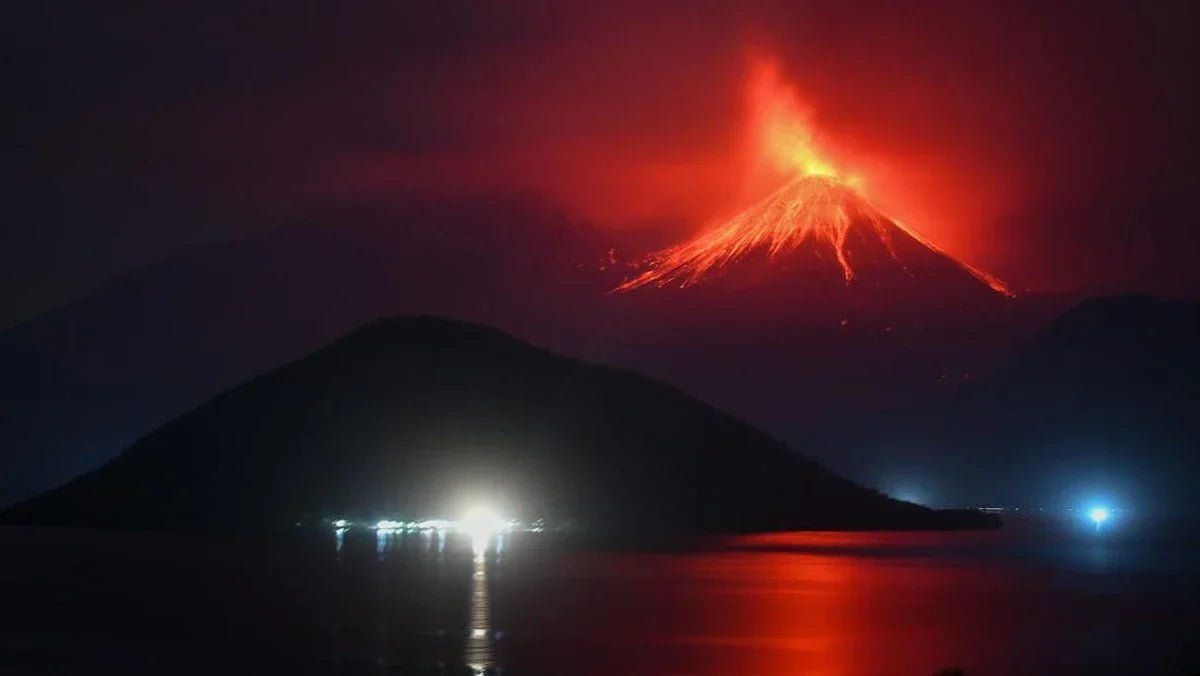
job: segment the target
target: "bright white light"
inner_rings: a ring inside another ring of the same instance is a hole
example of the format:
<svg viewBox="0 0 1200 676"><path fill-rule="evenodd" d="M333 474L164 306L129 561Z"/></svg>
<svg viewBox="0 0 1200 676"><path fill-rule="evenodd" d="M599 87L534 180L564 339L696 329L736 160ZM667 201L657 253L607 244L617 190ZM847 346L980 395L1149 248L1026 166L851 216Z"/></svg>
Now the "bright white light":
<svg viewBox="0 0 1200 676"><path fill-rule="evenodd" d="M1104 507L1093 507L1089 512L1089 518L1098 526L1110 518L1110 511Z"/></svg>
<svg viewBox="0 0 1200 676"><path fill-rule="evenodd" d="M385 531L401 529L404 525L402 522L384 519L376 523L376 529Z"/></svg>
<svg viewBox="0 0 1200 676"><path fill-rule="evenodd" d="M469 510L458 523L458 529L470 537L475 553L481 555L493 535L501 531L506 523L500 519L489 509L482 507L474 507Z"/></svg>
<svg viewBox="0 0 1200 676"><path fill-rule="evenodd" d="M339 529L346 528L348 524L348 521L344 519L338 519L333 522L333 526Z"/></svg>

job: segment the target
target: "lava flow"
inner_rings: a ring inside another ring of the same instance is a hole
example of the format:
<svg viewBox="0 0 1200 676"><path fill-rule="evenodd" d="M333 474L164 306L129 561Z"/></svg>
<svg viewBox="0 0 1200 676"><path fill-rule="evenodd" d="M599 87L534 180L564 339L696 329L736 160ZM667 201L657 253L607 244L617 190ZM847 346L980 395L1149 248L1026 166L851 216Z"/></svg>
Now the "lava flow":
<svg viewBox="0 0 1200 676"><path fill-rule="evenodd" d="M686 287L697 283L753 252L765 251L770 258L795 251L807 242L830 248L847 285L855 278L855 268L846 242L852 230L861 228L880 241L898 264L893 238L902 232L941 256L946 254L903 225L883 214L861 194L861 178L842 173L820 148L808 116L790 88L780 85L771 66L760 67L749 89L753 124L752 133L759 158L770 162L774 168L792 176L787 183L731 219L688 242L657 253L645 261L646 270L617 287L615 291L626 291L649 285ZM964 270L999 294L1012 295L1002 281L947 256Z"/></svg>

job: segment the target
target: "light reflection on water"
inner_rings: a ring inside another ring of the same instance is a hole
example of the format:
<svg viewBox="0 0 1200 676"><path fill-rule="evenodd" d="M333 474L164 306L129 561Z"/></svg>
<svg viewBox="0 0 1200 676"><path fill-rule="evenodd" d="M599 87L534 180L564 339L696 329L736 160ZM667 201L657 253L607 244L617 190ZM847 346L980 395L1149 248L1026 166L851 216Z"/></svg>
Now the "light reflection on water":
<svg viewBox="0 0 1200 676"><path fill-rule="evenodd" d="M393 536L392 532L383 530L379 530L376 534L376 550L377 560L381 561L383 560L389 544Z"/></svg>
<svg viewBox="0 0 1200 676"><path fill-rule="evenodd" d="M493 557L496 565L505 546L504 534L468 536L444 530L411 532L380 529L374 532L376 563L386 566L392 564L404 565L413 563L414 558L434 563L441 572L434 575L461 575L470 577L470 586L465 627L461 631L462 639L461 663L477 674L494 673L496 667L495 640L498 633L492 623L488 576L489 558ZM342 561L348 529L342 528L334 530L335 549L339 565ZM464 571L457 565L461 555L470 552L471 565L469 571ZM431 631L439 637L447 632L440 627Z"/></svg>
<svg viewBox="0 0 1200 676"><path fill-rule="evenodd" d="M464 650L464 663L477 674L481 674L495 667L495 654L493 630L491 624L489 595L488 590L486 550L481 550L477 548L472 582L467 637Z"/></svg>
<svg viewBox="0 0 1200 676"><path fill-rule="evenodd" d="M976 533L788 533L707 540L693 548L664 552L594 552L541 546L535 534L473 539L463 534L375 534L377 567L398 571L382 578L388 601L406 606L436 582L441 595L416 605L415 635L445 638L445 655L476 673L557 674L626 674L690 673L700 676L800 673L929 673L956 666L971 676L1119 665L1096 673L1114 673L1142 665L1147 650L1171 651L1178 635L1138 630L1179 616L1178 600L1199 587L1195 572L1162 588L1140 541L980 532ZM1070 654L1060 651L1063 644L1075 645Z"/></svg>
<svg viewBox="0 0 1200 676"><path fill-rule="evenodd" d="M513 534L492 542L481 560L465 535L384 534L355 527L340 535L326 530L318 540L230 539L157 533L0 528L0 662L13 673L59 673L68 660L74 673L288 674L464 674L468 668L514 676L606 676L830 674L929 674L953 666L972 676L1054 673L1200 673L1200 648L1193 628L1200 624L1200 537L1154 527L1081 533L1057 528L1023 529L1015 524L999 533L797 533L708 540L670 551L601 551L569 548L542 534ZM165 617L180 625L180 632L164 636Z"/></svg>

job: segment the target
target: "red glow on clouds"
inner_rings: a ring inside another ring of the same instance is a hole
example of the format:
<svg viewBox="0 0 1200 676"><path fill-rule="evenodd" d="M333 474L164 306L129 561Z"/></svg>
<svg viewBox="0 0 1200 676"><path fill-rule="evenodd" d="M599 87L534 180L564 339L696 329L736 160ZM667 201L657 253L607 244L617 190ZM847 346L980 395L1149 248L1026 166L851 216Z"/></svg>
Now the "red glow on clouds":
<svg viewBox="0 0 1200 676"><path fill-rule="evenodd" d="M800 102L794 90L781 81L774 64L762 61L755 63L747 88L748 132L751 166L763 167L784 177L784 185L732 218L718 224L692 240L654 255L647 263L648 269L618 287L623 291L645 286L689 286L700 282L738 260L759 250L773 258L796 250L806 244L830 250L847 285L856 277L846 245L851 231L858 228L881 243L895 261L899 262L892 241L902 231L936 252L941 250L914 230L880 212L866 197L863 178L833 161L831 153L821 141L810 110ZM961 267L1000 294L1011 294L1002 281L960 262Z"/></svg>
<svg viewBox="0 0 1200 676"><path fill-rule="evenodd" d="M307 189L333 199L429 192L455 196L467 191L541 193L571 217L622 231L656 232L653 242L680 241L743 210L788 181L786 165L798 156L772 136L803 140L800 160L828 165L882 211L959 260L1012 281L1019 289L1068 290L1093 282L1110 286L1142 274L1154 279L1187 278L1184 266L1162 266L1159 238L1187 240L1189 175L1178 175L1193 154L1177 138L1183 116L1166 104L1192 104L1173 67L1159 73L1165 42L1139 27L1134 6L1071 8L1041 3L1018 7L971 3L925 5L768 2L692 9L669 3L556 3L522 34L471 45L466 54L448 52L402 75L368 80L387 101L363 102L366 110L389 110L391 126L366 137L338 130L352 141L312 163ZM1147 196L1163 214L1141 228L1131 226ZM756 151L764 144L784 151L773 160ZM338 91L328 98L340 108L353 99ZM1174 35L1170 53L1194 50ZM750 125L754 116L791 122Z"/></svg>
<svg viewBox="0 0 1200 676"><path fill-rule="evenodd" d="M962 204L985 209L990 202L978 194L998 195L997 190L975 192L963 187L962 176L951 189L926 161L871 154L864 149L867 140L848 134L827 133L818 109L784 73L777 61L760 57L745 60L739 56L742 67L733 81L708 80L688 85L707 87L706 96L723 103L710 111L680 111L668 105L646 105L635 113L615 107L616 129L602 134L587 128L572 129L563 121L580 118L582 105L573 99L588 96L587 92L542 91L536 99L490 107L506 117L502 133L493 142L430 153L400 155L363 151L328 164L320 182L323 189L336 194L357 196L398 191L453 195L471 191L519 190L544 193L567 207L574 217L621 229L648 223L690 221L693 229L667 235L679 239L729 220L800 175L834 178L922 240L962 258L976 259L985 219ZM483 103L466 94L456 102L479 113ZM808 231L826 229L810 217ZM612 106L607 100L594 102L602 110ZM835 240L845 226L826 233Z"/></svg>
<svg viewBox="0 0 1200 676"><path fill-rule="evenodd" d="M821 147L812 109L801 102L793 88L781 80L777 66L770 61L757 61L752 65L746 93L748 116L748 136L752 141L752 150L758 159L785 175L825 176L843 179L849 178L834 165L828 150Z"/></svg>
<svg viewBox="0 0 1200 676"><path fill-rule="evenodd" d="M940 170L918 158L888 158L869 152L861 141L853 143L822 131L818 108L805 100L796 85L785 80L776 61L759 57L751 63L745 94L747 115L744 123L749 159L742 194L759 196L766 187L771 191L799 176L824 176L850 188L855 197L867 201L872 220L882 217L895 223L930 248L952 252L958 257L976 257L985 238L980 233L1003 208L991 200L1003 196L994 179L989 181L991 190L973 190L961 175L953 189L931 176ZM1001 281L960 260L961 264L999 293L1010 293ZM992 205L992 214L976 213L963 201L978 207ZM841 255L847 279L854 276ZM845 235L844 226L832 230ZM992 199L981 196L990 193Z"/></svg>

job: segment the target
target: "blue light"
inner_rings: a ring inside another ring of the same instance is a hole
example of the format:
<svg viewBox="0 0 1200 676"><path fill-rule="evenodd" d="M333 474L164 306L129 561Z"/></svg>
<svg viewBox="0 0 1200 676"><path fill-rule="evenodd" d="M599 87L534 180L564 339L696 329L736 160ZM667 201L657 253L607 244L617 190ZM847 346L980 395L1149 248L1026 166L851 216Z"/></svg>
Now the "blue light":
<svg viewBox="0 0 1200 676"><path fill-rule="evenodd" d="M1085 509L1084 513L1087 518L1094 526L1095 531L1099 533L1104 525L1111 520L1114 515L1113 510L1102 504L1098 504Z"/></svg>

